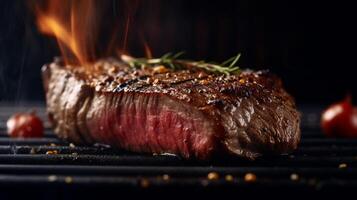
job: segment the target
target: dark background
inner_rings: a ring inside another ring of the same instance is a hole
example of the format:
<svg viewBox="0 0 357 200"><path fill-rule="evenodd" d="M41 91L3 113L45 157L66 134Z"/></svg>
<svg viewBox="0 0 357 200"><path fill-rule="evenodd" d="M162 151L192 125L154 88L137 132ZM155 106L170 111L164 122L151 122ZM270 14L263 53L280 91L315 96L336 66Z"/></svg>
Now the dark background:
<svg viewBox="0 0 357 200"><path fill-rule="evenodd" d="M299 104L311 103L324 104L341 99L348 91L353 95L357 94L357 87L354 69L356 65L356 34L354 30L356 26L354 6L340 1L332 3L313 3L306 1L271 1L267 2L221 0L217 1L189 0L158 0L154 1L138 1L129 31L128 50L132 55L143 56L143 39L147 42L152 49L154 56L159 56L167 52L187 51L186 58L222 61L241 51L242 55L240 62L241 67L246 68L260 69L267 68L282 77L288 91L294 95ZM53 38L40 34L37 30L34 17L25 0L5 0L0 2L0 101L20 102L29 101L44 101L40 73L40 69L43 64L51 61L53 57L59 55L56 42ZM121 1L106 0L105 4L104 19L106 26L112 26L110 22L116 21L110 18L118 12L126 12ZM103 40L108 38L102 34Z"/></svg>

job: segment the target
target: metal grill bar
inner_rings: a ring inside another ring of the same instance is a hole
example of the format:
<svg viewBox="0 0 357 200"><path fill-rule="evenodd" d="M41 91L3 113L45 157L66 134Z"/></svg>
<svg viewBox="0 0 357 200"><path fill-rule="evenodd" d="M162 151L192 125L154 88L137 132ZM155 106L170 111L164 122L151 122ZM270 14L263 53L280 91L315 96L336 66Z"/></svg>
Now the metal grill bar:
<svg viewBox="0 0 357 200"><path fill-rule="evenodd" d="M57 186L66 187L70 185L90 186L97 185L119 187L140 188L145 187L143 180L147 181L151 187L189 187L204 188L208 187L243 188L288 188L292 189L307 188L311 191L319 191L330 188L349 188L357 186L357 140L349 139L342 139L324 138L317 127L318 119L316 111L304 115L310 119L304 118L302 141L298 150L290 155L285 155L259 158L255 161L250 161L238 158L225 157L207 161L184 160L174 156L136 154L102 146L73 146L56 138L46 123L46 133L44 138L34 139L21 139L9 138L6 134L6 120L15 111L23 111L30 110L33 106L12 107L6 106L0 106L0 184L14 184L48 184L55 187ZM244 181L245 173L254 173L258 179L252 183ZM207 174L211 172L217 172L221 177L217 180L207 180ZM34 107L45 121L44 107L40 105ZM224 179L227 174L234 177L233 181ZM164 179L162 175L169 175L170 179ZM47 154L51 151L56 154Z"/></svg>

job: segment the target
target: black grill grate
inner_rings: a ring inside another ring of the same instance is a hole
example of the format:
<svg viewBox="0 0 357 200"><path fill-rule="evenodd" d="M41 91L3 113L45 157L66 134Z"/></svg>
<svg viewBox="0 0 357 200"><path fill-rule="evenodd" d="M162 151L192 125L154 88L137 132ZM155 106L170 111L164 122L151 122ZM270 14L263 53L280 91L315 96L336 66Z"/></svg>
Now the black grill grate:
<svg viewBox="0 0 357 200"><path fill-rule="evenodd" d="M261 158L255 161L249 161L237 158L224 158L213 161L205 161L183 160L177 157L160 155L156 156L136 154L113 149L103 146L86 147L82 146L75 146L59 140L54 136L47 123L45 138L37 139L15 139L7 137L5 124L9 116L15 112L36 109L42 119L46 119L43 105L35 105L15 107L2 105L0 111L0 185L8 187L30 186L42 186L53 190L70 191L74 188L126 188L126 191L153 191L164 188L179 189L189 189L201 191L227 191L236 192L240 191L275 190L302 190L312 192L329 191L338 189L347 190L357 186L357 140L347 139L328 139L323 137L317 126L319 109L312 107L303 109L302 140L300 147L294 154ZM247 173L253 173L258 178L253 182L248 182L243 178ZM207 180L207 174L211 172L217 172L220 177L216 180ZM226 180L227 175L233 176L233 180ZM52 151L56 154L48 154Z"/></svg>

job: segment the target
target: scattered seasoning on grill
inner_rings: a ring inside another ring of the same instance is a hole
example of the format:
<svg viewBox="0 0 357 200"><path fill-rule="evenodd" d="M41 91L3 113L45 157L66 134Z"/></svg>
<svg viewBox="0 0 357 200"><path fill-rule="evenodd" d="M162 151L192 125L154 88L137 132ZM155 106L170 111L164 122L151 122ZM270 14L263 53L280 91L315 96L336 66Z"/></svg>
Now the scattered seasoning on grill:
<svg viewBox="0 0 357 200"><path fill-rule="evenodd" d="M52 147L55 147L57 145L54 143L50 143L51 148Z"/></svg>
<svg viewBox="0 0 357 200"><path fill-rule="evenodd" d="M165 181L169 181L170 180L170 176L168 174L164 174L162 177L163 180Z"/></svg>
<svg viewBox="0 0 357 200"><path fill-rule="evenodd" d="M36 152L35 148L32 147L30 151L30 154L36 154Z"/></svg>
<svg viewBox="0 0 357 200"><path fill-rule="evenodd" d="M338 165L340 166L339 167L340 169L347 168L347 164L346 163L342 163Z"/></svg>
<svg viewBox="0 0 357 200"><path fill-rule="evenodd" d="M207 175L207 179L212 181L213 180L218 180L219 178L219 174L216 172L211 172Z"/></svg>
<svg viewBox="0 0 357 200"><path fill-rule="evenodd" d="M148 179L144 178L140 180L140 186L143 188L148 188L150 185L150 183Z"/></svg>
<svg viewBox="0 0 357 200"><path fill-rule="evenodd" d="M78 153L76 152L74 152L70 155L74 156L78 156Z"/></svg>
<svg viewBox="0 0 357 200"><path fill-rule="evenodd" d="M246 173L248 174L245 174L244 178L245 182L249 182L250 183L255 182L257 178L255 174L251 173Z"/></svg>
<svg viewBox="0 0 357 200"><path fill-rule="evenodd" d="M225 176L225 180L228 182L233 182L234 178L232 175L229 174Z"/></svg>
<svg viewBox="0 0 357 200"><path fill-rule="evenodd" d="M298 174L294 173L290 175L290 179L293 181L297 181L299 178Z"/></svg>
<svg viewBox="0 0 357 200"><path fill-rule="evenodd" d="M55 182L57 180L57 176L55 175L52 175L48 176L48 181L51 182Z"/></svg>
<svg viewBox="0 0 357 200"><path fill-rule="evenodd" d="M46 155L53 155L58 154L58 151L56 150L50 150L46 152Z"/></svg>
<svg viewBox="0 0 357 200"><path fill-rule="evenodd" d="M64 183L71 184L73 182L73 178L69 176L67 176L68 177L65 177L64 181L66 182Z"/></svg>

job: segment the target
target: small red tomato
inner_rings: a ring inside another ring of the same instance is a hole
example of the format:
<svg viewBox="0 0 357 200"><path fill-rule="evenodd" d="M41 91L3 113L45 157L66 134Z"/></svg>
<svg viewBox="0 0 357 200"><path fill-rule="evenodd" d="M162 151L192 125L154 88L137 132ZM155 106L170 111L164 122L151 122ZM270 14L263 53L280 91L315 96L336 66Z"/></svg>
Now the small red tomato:
<svg viewBox="0 0 357 200"><path fill-rule="evenodd" d="M322 130L327 136L332 137L357 137L357 108L354 108L351 102L351 98L348 96L344 101L334 104L329 107L322 113L321 122L321 126Z"/></svg>
<svg viewBox="0 0 357 200"><path fill-rule="evenodd" d="M33 113L17 113L10 117L8 121L7 122L7 131L10 136L13 137L27 138L34 137L43 137L43 134L44 130L42 121Z"/></svg>

